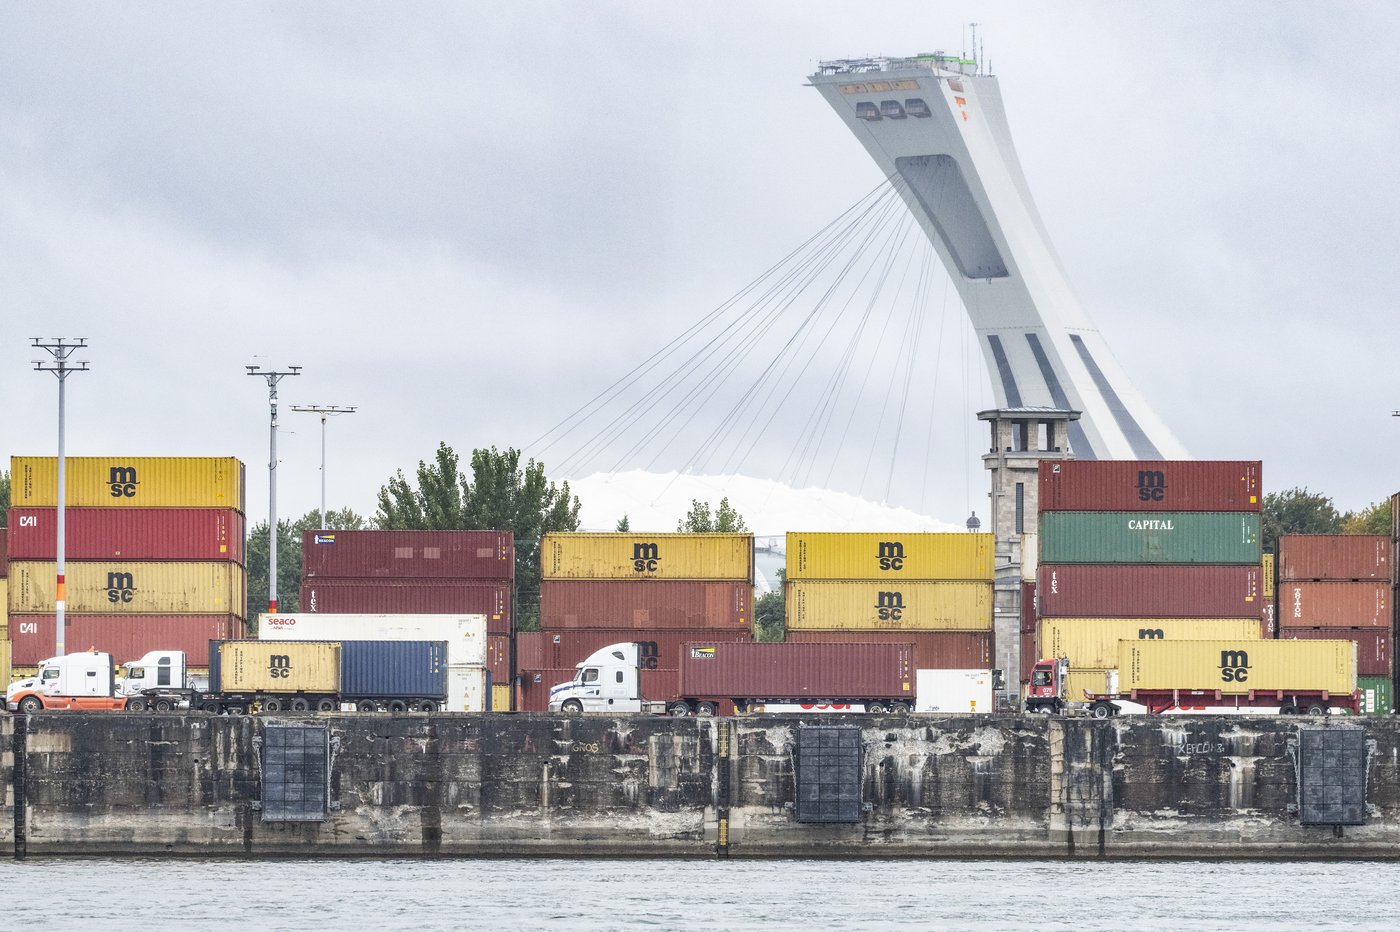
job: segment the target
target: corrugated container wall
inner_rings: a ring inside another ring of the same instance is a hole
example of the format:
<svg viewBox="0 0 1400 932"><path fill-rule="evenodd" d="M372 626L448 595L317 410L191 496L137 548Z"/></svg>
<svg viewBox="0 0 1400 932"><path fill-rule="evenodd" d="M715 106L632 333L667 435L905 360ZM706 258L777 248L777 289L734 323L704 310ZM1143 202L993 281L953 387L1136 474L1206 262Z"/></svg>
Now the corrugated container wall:
<svg viewBox="0 0 1400 932"><path fill-rule="evenodd" d="M12 679L12 670L11 647L10 642L0 638L0 685L8 686Z"/></svg>
<svg viewBox="0 0 1400 932"><path fill-rule="evenodd" d="M994 577L994 537L990 534L951 533L831 533L789 532L786 536L786 579L793 580L889 579L917 581L964 580L992 581Z"/></svg>
<svg viewBox="0 0 1400 932"><path fill-rule="evenodd" d="M340 641L340 660L341 666L340 693L345 696L387 698L404 697L445 699L447 694L447 644L441 641L352 641Z"/></svg>
<svg viewBox="0 0 1400 932"><path fill-rule="evenodd" d="M498 712L506 712L513 711L513 703L514 687L510 684L498 684L493 679L491 687L491 699L489 711Z"/></svg>
<svg viewBox="0 0 1400 932"><path fill-rule="evenodd" d="M1349 580L1390 581L1392 577L1391 562L1392 539L1384 535L1284 535L1279 538L1280 578L1285 581L1326 580Z"/></svg>
<svg viewBox="0 0 1400 932"><path fill-rule="evenodd" d="M1261 608L1260 565L1176 566L1066 564L1041 564L1037 589L1037 604L1040 617L1223 617L1227 618L1258 617Z"/></svg>
<svg viewBox="0 0 1400 932"><path fill-rule="evenodd" d="M1261 462L1255 461L1142 461L1074 460L1039 463L1039 507L1042 512L1057 511L1217 511L1258 512L1261 507Z"/></svg>
<svg viewBox="0 0 1400 932"><path fill-rule="evenodd" d="M553 686L571 680L577 671L573 668L539 668L523 670L520 694L520 711L540 713L547 711L550 691Z"/></svg>
<svg viewBox="0 0 1400 932"><path fill-rule="evenodd" d="M1021 585L1020 598L1020 634L1035 633L1037 613L1036 606L1035 583L1023 581Z"/></svg>
<svg viewBox="0 0 1400 932"><path fill-rule="evenodd" d="M366 579L371 578L399 579L430 578L513 580L515 563L513 537L510 531L460 531L337 530L333 531L304 531L303 536L303 580L321 577Z"/></svg>
<svg viewBox="0 0 1400 932"><path fill-rule="evenodd" d="M788 630L816 629L865 630L956 630L975 631L992 630L992 585L980 582L911 582L805 581L786 583L786 625Z"/></svg>
<svg viewBox="0 0 1400 932"><path fill-rule="evenodd" d="M0 578L6 577L8 573L8 564L9 560L8 549L8 529L0 526Z"/></svg>
<svg viewBox="0 0 1400 932"><path fill-rule="evenodd" d="M679 692L686 697L705 697L766 699L840 699L885 698L914 700L912 648L906 644L851 644L731 643L708 641L691 643L681 654Z"/></svg>
<svg viewBox="0 0 1400 932"><path fill-rule="evenodd" d="M242 567L232 563L185 562L71 562L66 565L66 608L68 612L140 614L233 614L244 617L246 609L246 574ZM11 613L54 613L55 609L56 563L17 561L11 565L9 602Z"/></svg>
<svg viewBox="0 0 1400 932"><path fill-rule="evenodd" d="M1263 590L1266 595L1272 594L1275 590L1276 584L1276 562L1274 554L1270 553L1261 554L1262 586Z"/></svg>
<svg viewBox="0 0 1400 932"><path fill-rule="evenodd" d="M487 639L486 618L479 614L262 614L257 634L260 640L390 640L394 641L417 640L444 641L448 643L448 663L452 665L484 666L487 661Z"/></svg>
<svg viewBox="0 0 1400 932"><path fill-rule="evenodd" d="M993 635L989 632L941 631L878 631L800 630L787 632L787 643L855 643L910 644L913 648L913 661L916 669L990 669L992 665L992 649Z"/></svg>
<svg viewBox="0 0 1400 932"><path fill-rule="evenodd" d="M153 650L177 650L185 652L189 666L207 666L209 643L213 640L243 639L246 635L245 623L234 615L84 615L66 614L65 641L68 652L93 650L110 653L117 662L133 661ZM55 649L55 615L18 615L11 630L16 664L35 665L53 656Z"/></svg>
<svg viewBox="0 0 1400 932"><path fill-rule="evenodd" d="M1350 695L1356 688L1356 645L1353 641L1242 640L1173 641L1120 641L1119 688L1125 692L1135 689L1217 690L1226 695L1242 695L1254 690L1324 691L1335 696Z"/></svg>
<svg viewBox="0 0 1400 932"><path fill-rule="evenodd" d="M229 561L243 565L246 533L244 515L234 509L196 508L68 508L65 516L66 560L81 561ZM14 530L10 536L11 555L14 560L47 561L56 560L56 508L12 508L8 518Z"/></svg>
<svg viewBox="0 0 1400 932"><path fill-rule="evenodd" d="M1069 701L1078 702L1085 702L1085 693L1102 694L1107 691L1108 675L1108 669L1076 669L1071 670L1065 681L1065 696Z"/></svg>
<svg viewBox="0 0 1400 932"><path fill-rule="evenodd" d="M1364 676L1389 676L1392 672L1392 632L1388 629L1376 628L1347 629L1343 628L1290 628L1282 636L1287 639L1312 640L1330 640L1347 639L1357 643L1358 674Z"/></svg>
<svg viewBox="0 0 1400 932"><path fill-rule="evenodd" d="M511 677L511 658L510 653L511 639L510 635L490 635L487 640L487 661L486 665L491 676L493 687L498 684L509 684Z"/></svg>
<svg viewBox="0 0 1400 932"><path fill-rule="evenodd" d="M225 508L246 511L244 497L244 466L238 459L230 457L66 457L67 506ZM18 456L11 459L11 504L16 507L57 507L56 457L34 457Z"/></svg>
<svg viewBox="0 0 1400 932"><path fill-rule="evenodd" d="M275 641L240 640L221 642L211 649L210 688L214 692L319 693L338 693L340 644L333 641Z"/></svg>
<svg viewBox="0 0 1400 932"><path fill-rule="evenodd" d="M1388 582L1295 582L1283 581L1279 588L1279 610L1280 628L1284 630L1295 627L1376 627L1388 629L1393 625L1389 603L1392 588Z"/></svg>
<svg viewBox="0 0 1400 932"><path fill-rule="evenodd" d="M541 544L541 566L543 579L644 579L753 581L753 536L749 534L700 534L680 533L641 535L626 533L601 534L579 533L545 534Z"/></svg>
<svg viewBox="0 0 1400 932"><path fill-rule="evenodd" d="M753 639L748 630L719 635L714 632L661 629L642 630L626 628L578 628L540 632L540 643L532 648L528 664L523 660L516 661L519 668L572 668L595 652L611 645L622 643L638 643L641 668L677 668L683 645L699 637L736 642L748 642Z"/></svg>
<svg viewBox="0 0 1400 932"><path fill-rule="evenodd" d="M1035 582L1039 561L1039 537L1038 532L1028 532L1021 535L1021 581L1026 582Z"/></svg>
<svg viewBox="0 0 1400 932"><path fill-rule="evenodd" d="M1392 679L1388 676L1358 676L1358 687L1362 694L1361 701L1362 715L1390 715L1394 711Z"/></svg>
<svg viewBox="0 0 1400 932"><path fill-rule="evenodd" d="M1043 563L1226 564L1260 564L1260 518L1259 514L1220 512L1165 512L1150 514L1127 512L1051 512L1042 514L1039 522L1040 558Z"/></svg>
<svg viewBox="0 0 1400 932"><path fill-rule="evenodd" d="M489 633L510 634L511 602L511 585L484 582L462 582L446 580L418 581L320 579L301 585L301 613L366 614L481 614L487 616Z"/></svg>
<svg viewBox="0 0 1400 932"><path fill-rule="evenodd" d="M9 620L8 609L8 581L4 576L0 576L0 640L4 640L9 636L8 631Z"/></svg>
<svg viewBox="0 0 1400 932"><path fill-rule="evenodd" d="M1040 621L1038 645L1045 657L1066 657L1072 668L1107 669L1114 667L1119 660L1119 641L1155 639L1184 640L1218 639L1257 640L1262 636L1258 619L1114 618L1057 618Z"/></svg>
<svg viewBox="0 0 1400 932"><path fill-rule="evenodd" d="M719 582L603 580L599 581L547 580L541 583L540 608L540 627L545 630L596 627L606 628L751 629L753 588L749 583Z"/></svg>

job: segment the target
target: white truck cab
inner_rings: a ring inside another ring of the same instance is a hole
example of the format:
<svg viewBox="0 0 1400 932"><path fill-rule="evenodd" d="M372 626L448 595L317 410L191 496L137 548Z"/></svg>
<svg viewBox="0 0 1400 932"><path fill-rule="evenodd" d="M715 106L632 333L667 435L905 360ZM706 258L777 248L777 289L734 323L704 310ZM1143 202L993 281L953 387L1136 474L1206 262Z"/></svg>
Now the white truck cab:
<svg viewBox="0 0 1400 932"><path fill-rule="evenodd" d="M125 708L125 699L116 694L113 659L110 654L99 652L83 652L47 659L39 665L36 676L11 685L7 690L6 705L12 711L31 713L46 710L111 710Z"/></svg>
<svg viewBox="0 0 1400 932"><path fill-rule="evenodd" d="M185 653L181 651L158 651L149 651L138 660L128 662L123 665L123 676L119 686L119 694L128 697L140 695L150 690L167 690L178 691L188 688Z"/></svg>
<svg viewBox="0 0 1400 932"><path fill-rule="evenodd" d="M648 703L640 694L640 647L635 643L620 643L601 648L577 665L575 678L551 687L548 709L552 712L631 712L658 711L665 703Z"/></svg>

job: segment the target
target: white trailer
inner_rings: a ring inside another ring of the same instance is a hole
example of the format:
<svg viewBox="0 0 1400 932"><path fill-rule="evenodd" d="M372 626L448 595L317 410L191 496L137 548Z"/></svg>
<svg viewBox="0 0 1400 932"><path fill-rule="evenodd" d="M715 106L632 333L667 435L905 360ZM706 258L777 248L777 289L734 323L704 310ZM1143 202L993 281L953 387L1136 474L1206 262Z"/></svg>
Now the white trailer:
<svg viewBox="0 0 1400 932"><path fill-rule="evenodd" d="M993 689L993 675L991 670L955 670L917 669L915 673L915 712L969 713L989 713L994 710Z"/></svg>

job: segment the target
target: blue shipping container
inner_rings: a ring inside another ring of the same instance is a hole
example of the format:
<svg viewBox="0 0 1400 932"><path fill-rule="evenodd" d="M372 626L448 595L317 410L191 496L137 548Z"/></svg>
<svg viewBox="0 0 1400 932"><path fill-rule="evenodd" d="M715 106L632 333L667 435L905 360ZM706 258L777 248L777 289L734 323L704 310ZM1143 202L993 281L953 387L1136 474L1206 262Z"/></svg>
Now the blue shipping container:
<svg viewBox="0 0 1400 932"><path fill-rule="evenodd" d="M341 696L367 698L385 698L404 697L445 699L447 694L446 641L341 641Z"/></svg>

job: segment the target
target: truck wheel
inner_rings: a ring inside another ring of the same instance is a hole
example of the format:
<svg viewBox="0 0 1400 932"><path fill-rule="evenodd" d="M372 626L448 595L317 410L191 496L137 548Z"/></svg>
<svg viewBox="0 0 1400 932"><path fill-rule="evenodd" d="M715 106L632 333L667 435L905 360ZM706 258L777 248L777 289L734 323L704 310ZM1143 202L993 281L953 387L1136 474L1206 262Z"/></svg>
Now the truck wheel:
<svg viewBox="0 0 1400 932"><path fill-rule="evenodd" d="M884 702L878 701L874 701L866 704L866 712L873 714L887 714L888 708Z"/></svg>
<svg viewBox="0 0 1400 932"><path fill-rule="evenodd" d="M689 704L682 700L670 703L667 709L668 714L673 717L689 717L691 713Z"/></svg>
<svg viewBox="0 0 1400 932"><path fill-rule="evenodd" d="M892 703L890 708L892 713L898 715L908 715L911 711L911 705L907 702L901 701L897 701Z"/></svg>
<svg viewBox="0 0 1400 932"><path fill-rule="evenodd" d="M1279 712L1280 715L1294 715L1298 714L1298 708L1291 704L1286 704L1280 707Z"/></svg>
<svg viewBox="0 0 1400 932"><path fill-rule="evenodd" d="M408 704L403 700L396 699L388 701L387 710L391 713L402 713L408 711Z"/></svg>
<svg viewBox="0 0 1400 932"><path fill-rule="evenodd" d="M713 717L717 711L715 703L707 701L699 701L696 705L696 715L700 717Z"/></svg>
<svg viewBox="0 0 1400 932"><path fill-rule="evenodd" d="M426 699L428 700L421 700L417 705L418 711L425 713L433 713L438 711L438 703L434 700Z"/></svg>
<svg viewBox="0 0 1400 932"><path fill-rule="evenodd" d="M262 700L262 712L274 713L282 711L283 707L283 701L277 698L270 697Z"/></svg>
<svg viewBox="0 0 1400 932"><path fill-rule="evenodd" d="M134 712L142 712L146 711L147 706L145 698L139 697L134 697L129 700L127 704L127 710ZM23 710L23 705L20 709Z"/></svg>
<svg viewBox="0 0 1400 932"><path fill-rule="evenodd" d="M173 704L171 700L164 698L155 700L153 707L154 711L160 713L167 713L173 711Z"/></svg>
<svg viewBox="0 0 1400 932"><path fill-rule="evenodd" d="M1307 707L1307 715L1312 716L1319 716L1326 715L1327 711L1325 707L1319 704L1313 704Z"/></svg>
<svg viewBox="0 0 1400 932"><path fill-rule="evenodd" d="M216 714L222 714L223 711L221 705L216 701L211 700L202 702L199 707L204 712Z"/></svg>
<svg viewBox="0 0 1400 932"><path fill-rule="evenodd" d="M583 710L581 702L572 699L564 702L561 707L561 711L565 714L574 715L582 714Z"/></svg>
<svg viewBox="0 0 1400 932"><path fill-rule="evenodd" d="M1114 709L1111 703L1100 701L1094 703L1091 707L1090 713L1093 718L1098 719L1107 719L1112 717L1114 713Z"/></svg>
<svg viewBox="0 0 1400 932"><path fill-rule="evenodd" d="M362 699L356 703L356 711L365 713L378 711L378 705L374 700L368 699Z"/></svg>
<svg viewBox="0 0 1400 932"><path fill-rule="evenodd" d="M27 696L19 704L19 711L28 714L37 713L43 709L43 705L42 700L35 696Z"/></svg>
<svg viewBox="0 0 1400 932"><path fill-rule="evenodd" d="M316 704L316 711L321 713L336 711L337 705L335 701L328 697L323 697L318 700Z"/></svg>
<svg viewBox="0 0 1400 932"><path fill-rule="evenodd" d="M310 710L310 702L304 697L298 696L290 700L288 706L289 710L293 712L305 712Z"/></svg>

